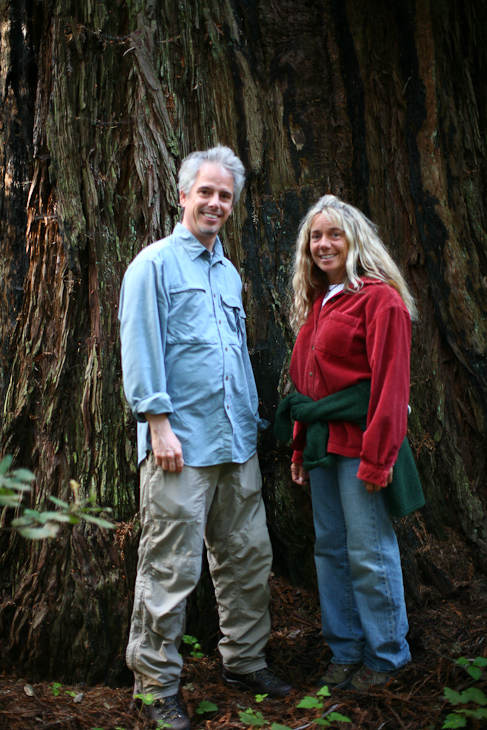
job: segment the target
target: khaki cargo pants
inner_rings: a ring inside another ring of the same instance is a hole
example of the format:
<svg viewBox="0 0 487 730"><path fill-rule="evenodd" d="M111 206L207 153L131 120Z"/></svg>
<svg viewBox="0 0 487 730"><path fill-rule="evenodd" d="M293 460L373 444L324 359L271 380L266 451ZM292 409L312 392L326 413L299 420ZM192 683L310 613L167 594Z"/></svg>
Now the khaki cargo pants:
<svg viewBox="0 0 487 730"><path fill-rule="evenodd" d="M207 548L209 564L218 604L220 626L223 636L219 644L224 666L232 672L243 673L258 670L266 666L264 651L270 632L268 580L272 561L272 554L261 491L261 475L256 454L243 464L230 463L196 468L185 466L179 475L166 472L156 465L151 452L141 466L141 534L131 629L126 655L128 667L134 672L136 693L152 694L156 697L171 696L178 691L182 660L178 650L184 631L186 599L197 584L201 572L203 541Z"/></svg>

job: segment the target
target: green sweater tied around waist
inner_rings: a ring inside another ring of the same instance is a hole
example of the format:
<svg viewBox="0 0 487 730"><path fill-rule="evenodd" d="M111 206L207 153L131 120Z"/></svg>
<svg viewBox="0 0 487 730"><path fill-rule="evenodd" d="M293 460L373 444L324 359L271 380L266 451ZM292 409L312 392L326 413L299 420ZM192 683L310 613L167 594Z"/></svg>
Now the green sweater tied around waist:
<svg viewBox="0 0 487 730"><path fill-rule="evenodd" d="M370 395L370 381L364 381L358 384L316 401L298 393L291 393L282 400L277 409L274 427L274 435L280 440L287 443L292 439L292 420L307 424L306 446L303 453L303 466L308 471L318 467L329 466L335 459L334 455L327 452L329 430L328 421L333 420L345 421L357 423L361 429L365 432ZM423 506L425 501L415 462L406 437L400 448L394 467L392 483L383 490L389 514L394 517L402 517Z"/></svg>

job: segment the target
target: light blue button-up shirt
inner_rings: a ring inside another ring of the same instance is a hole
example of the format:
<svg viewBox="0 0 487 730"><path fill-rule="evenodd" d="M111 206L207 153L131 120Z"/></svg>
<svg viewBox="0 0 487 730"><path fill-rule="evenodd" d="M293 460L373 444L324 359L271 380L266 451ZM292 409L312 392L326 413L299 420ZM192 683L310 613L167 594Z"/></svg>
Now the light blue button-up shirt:
<svg viewBox="0 0 487 730"><path fill-rule="evenodd" d="M172 428L182 445L185 464L197 467L229 462L243 463L256 452L257 428L264 425L258 414L258 397L246 342L245 317L241 296L241 280L234 266L224 256L220 239L216 239L212 254L179 222L170 236L143 249L127 269L122 285L119 314L121 327L123 382L126 398L138 422L138 463L144 459L151 448L149 427L143 413L168 414Z"/></svg>

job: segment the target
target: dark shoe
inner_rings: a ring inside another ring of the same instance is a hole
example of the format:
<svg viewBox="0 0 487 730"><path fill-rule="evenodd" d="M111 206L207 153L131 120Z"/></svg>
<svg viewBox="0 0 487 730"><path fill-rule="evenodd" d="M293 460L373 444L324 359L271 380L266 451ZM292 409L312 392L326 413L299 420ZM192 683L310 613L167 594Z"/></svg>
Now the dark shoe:
<svg viewBox="0 0 487 730"><path fill-rule="evenodd" d="M292 686L281 680L267 668L244 674L237 674L223 668L222 675L224 682L235 688L249 690L256 694L265 694L270 697L287 695L292 688Z"/></svg>
<svg viewBox="0 0 487 730"><path fill-rule="evenodd" d="M347 687L353 679L355 674L360 670L362 666L360 663L356 664L337 664L331 661L326 672L319 680L317 684L318 687L326 686L330 689L341 689Z"/></svg>
<svg viewBox="0 0 487 730"><path fill-rule="evenodd" d="M189 718L181 706L177 695L155 699L153 703L145 705L147 713L150 719L158 723L158 727L165 728L169 728L172 730L190 730L190 723Z"/></svg>
<svg viewBox="0 0 487 730"><path fill-rule="evenodd" d="M380 672L363 665L359 671L353 677L347 688L353 690L360 692L367 692L371 689L384 687L394 679L394 675L388 672Z"/></svg>

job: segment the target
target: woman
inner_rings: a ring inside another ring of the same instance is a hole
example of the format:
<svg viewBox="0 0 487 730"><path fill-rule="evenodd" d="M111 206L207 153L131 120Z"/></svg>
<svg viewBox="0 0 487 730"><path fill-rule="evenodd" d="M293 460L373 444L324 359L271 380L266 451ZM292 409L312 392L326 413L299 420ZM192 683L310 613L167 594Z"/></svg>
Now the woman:
<svg viewBox="0 0 487 730"><path fill-rule="evenodd" d="M411 318L415 313L414 303L403 278L377 234L377 228L359 210L329 194L310 209L299 229L293 279L294 299L292 322L299 332L291 360L290 375L298 392L316 401L360 383L370 383L370 396L364 429L350 420L328 420L328 452L334 455L333 464L305 471L303 460L307 429L306 423L295 422L291 472L293 481L301 485L310 480L316 541L315 552L324 637L332 652L332 661L319 684L365 692L373 685L383 685L412 659L406 639L408 628L399 551L384 495L393 478L394 465L407 428Z"/></svg>

